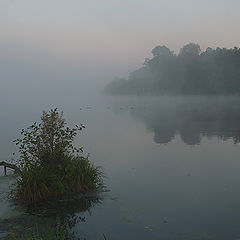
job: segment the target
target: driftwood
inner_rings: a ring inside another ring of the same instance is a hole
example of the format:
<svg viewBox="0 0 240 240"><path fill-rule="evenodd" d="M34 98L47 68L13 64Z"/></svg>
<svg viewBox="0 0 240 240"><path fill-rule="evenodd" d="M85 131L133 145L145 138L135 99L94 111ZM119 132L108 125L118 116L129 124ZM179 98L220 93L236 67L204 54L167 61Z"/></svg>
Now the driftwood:
<svg viewBox="0 0 240 240"><path fill-rule="evenodd" d="M3 161L1 163L0 161L0 166L3 166L4 168L4 174L6 177L7 173L7 168L13 169L15 172L16 173L20 173L21 172L19 168L19 166L18 168L15 164L11 164Z"/></svg>

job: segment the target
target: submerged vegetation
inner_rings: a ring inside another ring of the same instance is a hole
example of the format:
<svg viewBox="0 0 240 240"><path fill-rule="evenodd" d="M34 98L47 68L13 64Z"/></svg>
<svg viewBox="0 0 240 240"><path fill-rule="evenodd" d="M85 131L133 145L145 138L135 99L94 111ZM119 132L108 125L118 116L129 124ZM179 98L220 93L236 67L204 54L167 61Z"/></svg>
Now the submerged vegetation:
<svg viewBox="0 0 240 240"><path fill-rule="evenodd" d="M15 198L22 204L29 206L36 205L41 202L66 195L70 196L77 193L81 193L85 191L96 189L102 180L102 174L99 168L95 166L90 162L89 158L84 156L82 147L76 148L73 144L74 139L79 131L80 131L84 128L83 124L74 128L70 128L66 126L66 122L63 117L63 113L60 113L55 109L48 112L43 112L40 124L35 123L26 129L21 130L22 137L14 141L19 147L20 157L19 161L20 175L16 185L16 189L14 193Z"/></svg>
<svg viewBox="0 0 240 240"><path fill-rule="evenodd" d="M109 94L136 94L140 95L149 94L170 94L174 95L178 94L201 95L199 94L210 95L214 94L223 95L235 94L240 95L240 48L235 47L230 49L222 48L207 48L206 51L202 52L199 45L194 43L189 43L182 48L178 55L165 46L157 46L152 51L153 58L149 59L145 59L143 66L130 74L128 79L117 78L105 87L105 92Z"/></svg>
<svg viewBox="0 0 240 240"><path fill-rule="evenodd" d="M75 239L75 238L70 236L66 236L64 232L64 228L61 226L56 229L58 230L55 230L48 226L47 227L44 233L41 234L39 233L37 225L36 226L36 231L33 231L28 234L30 235L19 237L17 237L13 231L10 236L9 234L6 238L6 240L28 240L54 240ZM103 235L99 238L96 238L99 240L103 239L104 240L108 239L107 238L105 234L101 234ZM82 239L86 240L86 238L77 238L78 240Z"/></svg>
<svg viewBox="0 0 240 240"><path fill-rule="evenodd" d="M54 233L53 229L47 226L46 230L44 234L40 234L37 227L36 230L37 228L36 232L29 232L31 233L27 236L17 237L13 231L10 236L9 234L6 238L6 240L11 240L9 239L18 240L16 239L25 240L62 240L64 239L64 235L63 228L61 227L57 230L55 234Z"/></svg>

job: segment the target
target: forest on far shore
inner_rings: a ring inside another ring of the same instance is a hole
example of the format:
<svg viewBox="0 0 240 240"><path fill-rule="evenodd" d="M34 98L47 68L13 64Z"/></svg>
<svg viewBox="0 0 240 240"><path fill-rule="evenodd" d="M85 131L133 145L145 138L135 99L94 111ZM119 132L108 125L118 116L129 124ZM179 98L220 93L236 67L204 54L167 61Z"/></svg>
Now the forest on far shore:
<svg viewBox="0 0 240 240"><path fill-rule="evenodd" d="M191 95L236 95L240 94L240 48L236 47L229 49L216 47L216 49L208 48L204 51L202 51L199 45L194 43L190 43L182 47L178 55L165 46L156 46L152 51L152 59L146 58L142 67L130 73L129 78L128 79L116 78L106 86L104 92L108 94L119 95L143 95L154 94L165 95L169 94L174 95L184 94Z"/></svg>

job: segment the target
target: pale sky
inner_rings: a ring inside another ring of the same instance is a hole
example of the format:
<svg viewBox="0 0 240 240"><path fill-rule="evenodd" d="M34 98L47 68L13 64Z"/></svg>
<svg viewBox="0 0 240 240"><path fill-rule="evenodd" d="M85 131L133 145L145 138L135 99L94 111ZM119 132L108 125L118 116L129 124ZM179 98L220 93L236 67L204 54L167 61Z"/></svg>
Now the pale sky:
<svg viewBox="0 0 240 240"><path fill-rule="evenodd" d="M157 45L166 45L177 53L184 44L191 42L199 43L203 50L207 47L227 47L240 46L240 33L239 29L240 17L239 11L240 5L240 0L107 0L90 0L86 1L78 0L0 0L0 49L1 53L0 63L9 64L14 63L13 72L19 63L36 67L38 62L43 64L40 69L49 66L48 61L57 69L61 66L62 71L65 65L66 72L73 71L76 67L79 71L75 77L82 72L83 76L100 77L110 81L113 76L124 76L142 64L145 57L149 57L152 48Z"/></svg>

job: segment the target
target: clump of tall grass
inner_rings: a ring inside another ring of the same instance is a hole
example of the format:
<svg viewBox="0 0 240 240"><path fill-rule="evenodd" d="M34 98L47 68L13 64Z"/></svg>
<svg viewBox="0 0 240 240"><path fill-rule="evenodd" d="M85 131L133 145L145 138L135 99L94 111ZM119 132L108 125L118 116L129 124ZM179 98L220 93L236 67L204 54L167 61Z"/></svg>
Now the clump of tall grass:
<svg viewBox="0 0 240 240"><path fill-rule="evenodd" d="M19 202L29 206L38 204L40 202L61 196L67 194L79 193L97 188L98 184L102 182L102 174L99 167L94 166L90 161L89 158L84 156L82 147L77 148L72 144L78 132L83 130L84 126L82 125L72 128L66 127L66 123L63 117L63 113L59 113L56 108L47 112L43 112L40 124L35 123L31 126L21 131L22 137L14 141L19 145L20 159L19 158L20 177L17 182L15 196Z"/></svg>

